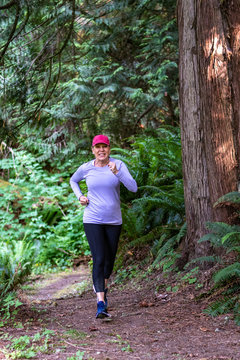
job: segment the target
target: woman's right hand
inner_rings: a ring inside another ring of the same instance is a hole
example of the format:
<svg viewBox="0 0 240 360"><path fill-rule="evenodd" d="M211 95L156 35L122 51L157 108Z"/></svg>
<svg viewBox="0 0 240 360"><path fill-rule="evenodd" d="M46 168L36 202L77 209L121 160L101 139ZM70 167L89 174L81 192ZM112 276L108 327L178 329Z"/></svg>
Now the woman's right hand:
<svg viewBox="0 0 240 360"><path fill-rule="evenodd" d="M88 204L89 202L88 198L87 197L82 195L83 196L80 196L79 200L82 206L83 205L84 206Z"/></svg>

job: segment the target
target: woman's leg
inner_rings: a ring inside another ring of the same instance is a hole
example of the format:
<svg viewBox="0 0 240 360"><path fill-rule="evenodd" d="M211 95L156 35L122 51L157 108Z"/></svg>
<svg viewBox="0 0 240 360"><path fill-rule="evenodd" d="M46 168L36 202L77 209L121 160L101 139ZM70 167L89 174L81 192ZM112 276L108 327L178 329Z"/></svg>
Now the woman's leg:
<svg viewBox="0 0 240 360"><path fill-rule="evenodd" d="M116 255L120 235L121 231L121 225L114 225L90 224L84 223L84 227L87 238L90 248L93 260L93 270L92 275L94 287L98 297L98 301L104 301L104 291L107 286L107 280L110 276L112 272Z"/></svg>
<svg viewBox="0 0 240 360"><path fill-rule="evenodd" d="M92 224L84 223L84 228L90 248L93 260L93 268L92 275L94 287L98 297L98 301L104 301L104 290L105 286L104 277L105 250L106 244L105 237L105 233L103 225L99 224Z"/></svg>
<svg viewBox="0 0 240 360"><path fill-rule="evenodd" d="M107 279L109 279L113 269L117 251L119 239L121 231L121 225L106 225L108 224L104 225L105 235L106 244L105 249L105 256L104 269L105 289L107 286Z"/></svg>

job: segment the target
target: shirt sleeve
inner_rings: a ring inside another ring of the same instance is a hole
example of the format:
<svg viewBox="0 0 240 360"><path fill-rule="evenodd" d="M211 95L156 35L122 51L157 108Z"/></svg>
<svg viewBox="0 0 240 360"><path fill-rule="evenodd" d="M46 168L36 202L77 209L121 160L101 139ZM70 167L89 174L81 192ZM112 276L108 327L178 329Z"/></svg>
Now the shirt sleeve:
<svg viewBox="0 0 240 360"><path fill-rule="evenodd" d="M80 196L84 195L83 194L79 186L79 182L84 179L85 172L84 169L85 169L84 165L81 165L78 169L72 176L70 179L70 184L72 189L74 193L78 199L79 201Z"/></svg>
<svg viewBox="0 0 240 360"><path fill-rule="evenodd" d="M129 171L126 165L121 161L119 165L117 166L118 172L115 176L119 179L119 181L123 183L123 184L129 191L133 192L137 192L138 189L136 181L134 180Z"/></svg>

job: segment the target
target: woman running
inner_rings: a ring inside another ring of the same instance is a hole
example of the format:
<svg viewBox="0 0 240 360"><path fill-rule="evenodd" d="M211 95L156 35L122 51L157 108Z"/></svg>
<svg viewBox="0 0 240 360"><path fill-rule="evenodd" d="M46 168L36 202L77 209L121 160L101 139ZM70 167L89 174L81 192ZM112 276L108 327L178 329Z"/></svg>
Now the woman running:
<svg viewBox="0 0 240 360"><path fill-rule="evenodd" d="M137 192L137 183L132 177L124 163L120 160L110 157L110 142L108 137L104 135L98 135L93 138L92 145L92 149L95 159L81 165L71 178L70 183L73 190L81 205L86 206L83 218L84 228L90 248L93 260L93 270L92 274L94 291L97 293L97 309L96 318L102 318L110 316L107 310L107 282L112 272L118 246L122 223L122 218L120 204L120 182L130 191ZM88 190L87 196L83 195L79 186L79 182L85 178Z"/></svg>

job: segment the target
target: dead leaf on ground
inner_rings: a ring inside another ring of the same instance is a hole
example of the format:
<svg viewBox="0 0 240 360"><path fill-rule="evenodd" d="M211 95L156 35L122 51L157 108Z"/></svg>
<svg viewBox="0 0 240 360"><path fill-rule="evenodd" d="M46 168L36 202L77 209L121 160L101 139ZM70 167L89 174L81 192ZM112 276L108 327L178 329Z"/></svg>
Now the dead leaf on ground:
<svg viewBox="0 0 240 360"><path fill-rule="evenodd" d="M139 307L149 307L154 306L154 303L149 302L145 301L141 301L139 305L141 306Z"/></svg>
<svg viewBox="0 0 240 360"><path fill-rule="evenodd" d="M96 327L91 327L90 326L89 331L97 331L100 330Z"/></svg>
<svg viewBox="0 0 240 360"><path fill-rule="evenodd" d="M209 329L204 327L200 327L200 330L204 332L209 332L210 330Z"/></svg>

